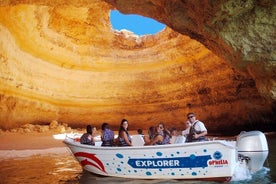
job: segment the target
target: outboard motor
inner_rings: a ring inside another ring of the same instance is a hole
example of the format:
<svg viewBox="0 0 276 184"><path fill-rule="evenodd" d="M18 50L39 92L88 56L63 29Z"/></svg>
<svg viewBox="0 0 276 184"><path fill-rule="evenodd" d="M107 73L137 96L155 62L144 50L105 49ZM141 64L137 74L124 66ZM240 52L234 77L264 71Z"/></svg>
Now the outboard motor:
<svg viewBox="0 0 276 184"><path fill-rule="evenodd" d="M268 154L268 146L267 141L265 136L262 132L258 131L252 131L248 132L242 131L237 138L237 149L239 160L246 161L248 166L248 168L251 172L255 172L261 169L262 168L264 163L267 158Z"/></svg>

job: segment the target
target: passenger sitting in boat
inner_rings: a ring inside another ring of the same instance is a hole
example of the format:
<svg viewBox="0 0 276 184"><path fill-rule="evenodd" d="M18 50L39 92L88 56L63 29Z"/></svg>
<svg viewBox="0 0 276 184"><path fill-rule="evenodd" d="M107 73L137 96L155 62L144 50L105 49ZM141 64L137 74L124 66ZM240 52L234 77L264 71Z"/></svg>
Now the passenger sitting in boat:
<svg viewBox="0 0 276 184"><path fill-rule="evenodd" d="M138 134L143 136L144 134L142 129L140 127L137 131Z"/></svg>
<svg viewBox="0 0 276 184"><path fill-rule="evenodd" d="M191 127L190 128L189 133L186 139L186 142L194 142L205 141L205 135L207 135L207 130L203 122L197 120L194 113L188 113L187 116L188 121L191 123Z"/></svg>
<svg viewBox="0 0 276 184"><path fill-rule="evenodd" d="M148 135L145 135L144 138L145 143L149 143L151 139L152 140L154 138L157 132L156 127L154 126L150 126L152 127L149 127L148 131Z"/></svg>
<svg viewBox="0 0 276 184"><path fill-rule="evenodd" d="M91 125L87 125L86 129L86 133L83 134L80 139L80 143L83 144L91 145L95 145L95 143L93 139L92 133L92 129Z"/></svg>
<svg viewBox="0 0 276 184"><path fill-rule="evenodd" d="M182 135L186 137L188 136L190 129L191 125L190 121L187 120L185 123L185 127L186 129L182 131Z"/></svg>
<svg viewBox="0 0 276 184"><path fill-rule="evenodd" d="M175 127L174 127L170 129L170 132L171 136L178 136L179 134L178 133L178 129Z"/></svg>
<svg viewBox="0 0 276 184"><path fill-rule="evenodd" d="M155 126L151 126L148 131L149 136L149 140L152 140L155 136L157 132L157 128Z"/></svg>
<svg viewBox="0 0 276 184"><path fill-rule="evenodd" d="M113 146L114 144L114 132L109 128L109 124L107 123L103 123L102 126L102 133L101 138L102 142L101 146Z"/></svg>
<svg viewBox="0 0 276 184"><path fill-rule="evenodd" d="M154 138L150 140L151 141L145 143L145 145L158 145L169 144L170 138L171 138L170 133L165 127L164 122L163 124L162 122L158 124L157 128L157 132L154 137Z"/></svg>
<svg viewBox="0 0 276 184"><path fill-rule="evenodd" d="M178 135L179 135L178 131L176 127L174 127L170 129L170 137L171 135L170 142L171 144L175 143L175 141Z"/></svg>
<svg viewBox="0 0 276 184"><path fill-rule="evenodd" d="M126 119L122 119L118 133L118 146L132 146L131 139L131 138L128 132L128 121Z"/></svg>

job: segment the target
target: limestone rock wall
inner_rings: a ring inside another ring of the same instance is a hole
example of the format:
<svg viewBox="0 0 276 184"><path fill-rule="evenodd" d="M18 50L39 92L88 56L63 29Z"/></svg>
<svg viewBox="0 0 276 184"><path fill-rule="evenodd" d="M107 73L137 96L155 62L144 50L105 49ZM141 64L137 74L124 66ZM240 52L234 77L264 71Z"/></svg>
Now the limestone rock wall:
<svg viewBox="0 0 276 184"><path fill-rule="evenodd" d="M0 128L7 129L28 123L43 124L56 120L74 127L84 127L87 123L99 127L103 121L109 122L116 130L122 118L129 119L130 129L146 128L163 120L170 127L175 126L183 129L187 112L194 111L199 119L205 122L209 132L220 132L226 130L231 133L247 129L271 130L275 121L275 51L274 31L275 21L264 19L263 33L252 30L248 35L249 25L244 30L238 31L245 15L250 21L254 21L250 16L260 17L258 9L265 14L273 14L274 4L271 9L271 1L258 2L252 1L249 8L232 11L231 7L237 8L242 5L229 1L221 1L221 4L208 4L213 1L153 1L71 1L10 1L0 2ZM115 8L125 13L135 13L153 18L168 25L167 28L158 34L139 37L128 32L112 30L109 19L110 10ZM259 38L258 44L252 44Z"/></svg>
<svg viewBox="0 0 276 184"><path fill-rule="evenodd" d="M215 54L229 62L240 70L247 70L256 82L260 94L271 102L276 100L275 88L276 60L275 42L276 36L276 4L274 0L250 0L246 1L240 0L232 0L210 1L206 0L200 1L188 1L174 0L170 1L162 0L143 0L139 1L117 0L105 0L113 5L122 12L126 14L134 13L153 18L165 24L169 27L178 32L187 35L203 44Z"/></svg>

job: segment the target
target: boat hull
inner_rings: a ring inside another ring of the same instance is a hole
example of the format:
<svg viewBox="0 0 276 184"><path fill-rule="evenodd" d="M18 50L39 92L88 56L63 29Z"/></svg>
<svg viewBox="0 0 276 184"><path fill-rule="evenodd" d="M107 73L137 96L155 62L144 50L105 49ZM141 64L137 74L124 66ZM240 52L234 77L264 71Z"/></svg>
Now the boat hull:
<svg viewBox="0 0 276 184"><path fill-rule="evenodd" d="M65 139L64 142L70 149L73 154L85 170L97 174L105 176L109 176L129 178L146 179L211 179L227 180L232 177L234 172L237 161L235 142L219 141L209 141L193 143L173 144L168 145L152 146L115 147L106 147L83 145L71 139Z"/></svg>

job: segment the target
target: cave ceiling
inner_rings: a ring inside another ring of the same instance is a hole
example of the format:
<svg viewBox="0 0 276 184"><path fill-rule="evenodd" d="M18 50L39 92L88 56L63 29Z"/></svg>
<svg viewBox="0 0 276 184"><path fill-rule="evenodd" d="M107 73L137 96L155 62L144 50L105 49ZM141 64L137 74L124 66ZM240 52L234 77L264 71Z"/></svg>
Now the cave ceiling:
<svg viewBox="0 0 276 184"><path fill-rule="evenodd" d="M275 121L276 98L275 67L275 44L276 6L274 1L218 1L142 0L138 1L120 0L98 0L60 1L40 0L36 1L26 0L0 1L0 128L7 129L30 123L44 124L56 120L74 127L84 127L87 123L99 127L104 122L108 122L116 129L123 118L129 119L130 129L145 128L162 121L170 127L184 128L187 112L194 111L200 120L204 121L210 132L225 131L234 126L238 128L232 131L257 128L265 130L272 128ZM116 9L125 14L136 14L152 18L166 25L165 29L154 35L138 36L128 31L113 30L110 21L110 11ZM266 123L259 126L259 122Z"/></svg>

